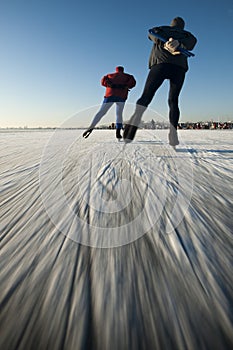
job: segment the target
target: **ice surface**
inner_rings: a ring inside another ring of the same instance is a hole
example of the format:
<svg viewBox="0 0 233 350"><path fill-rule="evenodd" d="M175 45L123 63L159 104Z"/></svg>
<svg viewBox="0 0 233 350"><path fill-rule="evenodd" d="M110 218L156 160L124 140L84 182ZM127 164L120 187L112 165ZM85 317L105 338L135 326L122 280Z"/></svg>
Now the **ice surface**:
<svg viewBox="0 0 233 350"><path fill-rule="evenodd" d="M79 349L83 348L104 349L186 349L227 349L232 343L232 248L233 132L229 130L179 130L180 144L175 152L167 143L167 130L139 130L133 143L125 145L117 141L113 130L94 130L88 139L82 139L82 130L60 130L55 131L0 132L1 252L1 276L0 299L2 309L0 321L3 325L0 340L0 349L52 348Z"/></svg>

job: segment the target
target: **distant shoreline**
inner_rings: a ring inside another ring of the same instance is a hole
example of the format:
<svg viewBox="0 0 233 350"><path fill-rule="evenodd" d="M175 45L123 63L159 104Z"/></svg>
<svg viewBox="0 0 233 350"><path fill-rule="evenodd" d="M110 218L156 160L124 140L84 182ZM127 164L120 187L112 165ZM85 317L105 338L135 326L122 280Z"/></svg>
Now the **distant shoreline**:
<svg viewBox="0 0 233 350"><path fill-rule="evenodd" d="M202 123L180 123L177 130L229 130L233 130L233 122L217 123L213 124L211 123L206 122ZM7 127L5 128L0 128L0 133L15 132L47 132L51 131L78 130L84 130L88 128L86 127L66 127L68 128L52 127L25 128L19 127ZM157 125L153 127L149 125L140 125L139 129L150 130L164 130L169 129L169 125ZM101 126L94 128L97 130L113 130L116 129L108 126L107 126Z"/></svg>
<svg viewBox="0 0 233 350"><path fill-rule="evenodd" d="M178 125L178 130L197 129L197 130L204 129L218 130L222 129L226 130L233 129L233 121L218 121L210 120L208 121L203 121L191 122L193 121L184 122L180 121ZM26 126L22 127L0 127L0 132L15 131L19 132L19 131L23 132L32 131L44 131L67 130L83 130L88 128L88 126L83 126L77 127L73 126L67 127L65 125L60 127L40 127L42 126L34 127L30 127ZM170 125L168 121L167 122L163 121L157 121L153 119L149 121L141 121L138 128L143 129L158 130L169 129ZM115 122L110 124L103 124L97 125L95 129L108 130L115 129ZM127 121L126 119L125 123L126 125Z"/></svg>

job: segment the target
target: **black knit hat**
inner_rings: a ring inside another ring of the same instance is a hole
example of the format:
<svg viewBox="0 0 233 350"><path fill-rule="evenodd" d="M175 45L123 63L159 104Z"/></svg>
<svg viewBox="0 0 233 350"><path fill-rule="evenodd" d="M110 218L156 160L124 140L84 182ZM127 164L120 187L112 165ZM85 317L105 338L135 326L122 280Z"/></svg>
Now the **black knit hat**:
<svg viewBox="0 0 233 350"><path fill-rule="evenodd" d="M124 67L122 66L117 66L116 68L116 72L120 72L118 71L123 72L124 72Z"/></svg>
<svg viewBox="0 0 233 350"><path fill-rule="evenodd" d="M181 29L184 29L185 25L185 24L184 20L180 17L175 17L171 22L170 26L174 27L175 26Z"/></svg>

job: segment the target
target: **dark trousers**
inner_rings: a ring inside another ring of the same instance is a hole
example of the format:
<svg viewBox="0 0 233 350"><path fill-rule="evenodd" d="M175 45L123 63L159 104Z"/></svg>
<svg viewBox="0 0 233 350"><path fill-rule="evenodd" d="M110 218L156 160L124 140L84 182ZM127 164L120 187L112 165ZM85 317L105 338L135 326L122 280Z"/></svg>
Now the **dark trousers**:
<svg viewBox="0 0 233 350"><path fill-rule="evenodd" d="M141 116L137 115L136 119L139 121L145 108L141 108L139 106L143 106L146 107L149 105L158 89L167 78L170 83L168 102L169 108L169 120L171 125L177 128L180 113L178 104L179 96L182 87L184 82L186 72L183 68L173 64L163 63L161 64L157 64L151 67L150 71L147 78L142 96L138 99L137 103L138 107L136 109L135 114L141 114Z"/></svg>

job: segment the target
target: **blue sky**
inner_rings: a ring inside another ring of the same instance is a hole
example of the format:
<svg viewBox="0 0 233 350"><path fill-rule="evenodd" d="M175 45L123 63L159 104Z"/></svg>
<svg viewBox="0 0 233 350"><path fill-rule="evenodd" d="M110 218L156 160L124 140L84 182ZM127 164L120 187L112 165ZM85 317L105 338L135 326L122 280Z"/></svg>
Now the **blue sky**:
<svg viewBox="0 0 233 350"><path fill-rule="evenodd" d="M101 77L107 73L114 72L116 65L123 65L126 72L134 75L138 85L130 92L128 103L135 103L140 96L148 73L148 60L152 44L147 38L147 30L153 26L169 24L172 18L179 16L185 18L186 28L199 39L194 51L196 56L189 59L189 69L180 98L181 121L194 120L233 120L233 71L232 66L233 48L232 44L233 24L233 0L224 0L214 3L210 0L182 1L162 1L160 5L156 2L146 0L138 2L126 0L91 2L84 1L4 0L0 2L0 93L1 97L0 112L0 127L21 126L38 127L59 126L68 118L76 114L80 126L88 125L91 121L93 114L102 102L105 90L100 84ZM168 86L167 81L157 93L149 107L167 118L168 111L167 102ZM90 114L80 112L90 109ZM125 120L130 116L124 114Z"/></svg>

